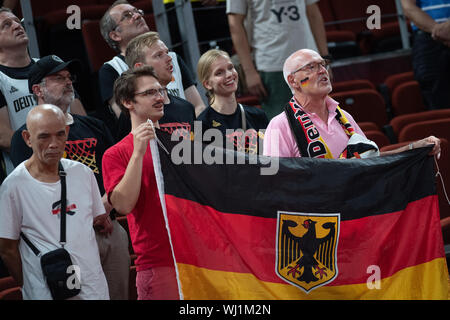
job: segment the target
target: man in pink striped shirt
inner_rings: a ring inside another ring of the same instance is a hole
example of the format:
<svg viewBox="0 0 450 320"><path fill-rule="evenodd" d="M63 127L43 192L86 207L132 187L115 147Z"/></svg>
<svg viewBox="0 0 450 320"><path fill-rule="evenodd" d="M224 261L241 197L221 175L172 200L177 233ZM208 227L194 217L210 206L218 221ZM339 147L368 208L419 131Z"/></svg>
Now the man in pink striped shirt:
<svg viewBox="0 0 450 320"><path fill-rule="evenodd" d="M302 49L292 54L285 62L283 68L284 77L293 93L293 97L284 111L270 121L265 133L263 155L283 157L302 157L339 158L348 149L349 141L353 136L359 136L358 141L366 139L364 134L351 115L338 107L338 103L327 95L333 90L327 69L328 63L317 52L307 49ZM375 143L367 140L367 149L374 149L372 154L382 155L395 153L431 144L435 145L431 153L440 155L440 142L438 138L431 136L406 146L387 152L379 153ZM352 153L343 157L347 158L360 155ZM368 151L365 148L362 152Z"/></svg>

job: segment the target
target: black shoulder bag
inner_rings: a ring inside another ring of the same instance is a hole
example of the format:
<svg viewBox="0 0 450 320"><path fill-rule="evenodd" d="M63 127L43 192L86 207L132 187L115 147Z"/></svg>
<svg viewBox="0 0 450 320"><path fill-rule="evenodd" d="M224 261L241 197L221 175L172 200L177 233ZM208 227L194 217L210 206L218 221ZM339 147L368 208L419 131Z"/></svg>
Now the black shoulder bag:
<svg viewBox="0 0 450 320"><path fill-rule="evenodd" d="M22 232L21 235L23 239L36 255L41 257L41 267L52 296L54 300L63 300L75 296L81 292L81 284L77 272L73 273L70 268L73 264L71 260L69 252L64 247L66 240L66 209L67 205L66 192L66 173L63 168L61 162L59 162L59 173L61 184L61 188L60 237L61 248L49 252L41 256L41 253Z"/></svg>

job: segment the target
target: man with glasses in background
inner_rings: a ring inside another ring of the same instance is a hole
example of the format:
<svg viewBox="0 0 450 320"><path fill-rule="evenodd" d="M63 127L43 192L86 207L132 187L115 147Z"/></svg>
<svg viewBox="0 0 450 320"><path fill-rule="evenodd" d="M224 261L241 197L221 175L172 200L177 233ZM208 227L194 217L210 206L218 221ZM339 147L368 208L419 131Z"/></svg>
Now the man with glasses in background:
<svg viewBox="0 0 450 320"><path fill-rule="evenodd" d="M149 31L149 28L143 16L145 12L136 8L124 0L118 0L113 3L103 16L100 22L100 30L103 37L110 47L118 53L114 58L104 63L99 72L99 81L100 93L102 104L102 117L110 128L116 130L118 128L119 133L116 138L119 140L124 136L123 132L128 133L123 127L129 125L129 120L122 114L120 109L115 103L113 97L113 88L114 82L120 75L129 68L125 61L125 51L128 44L135 37ZM173 67L173 77L167 86L170 92L180 98L185 99L194 105L197 116L205 107L204 103L196 87L195 78L182 59L173 52L168 52L172 59Z"/></svg>
<svg viewBox="0 0 450 320"><path fill-rule="evenodd" d="M128 235L121 225L115 219L115 210L108 203L103 184L102 163L102 157L107 148L113 145L114 141L109 130L103 122L93 117L76 115L68 112L68 108L74 98L73 83L75 79L76 70L80 70L80 63L77 59L65 62L55 55L43 57L30 68L28 84L30 90L39 104L52 104L60 108L66 116L66 122L70 129L67 138L65 151L63 157L85 164L94 172L106 211L110 217L109 228L105 229L96 228L96 236L102 265L108 284L111 300L128 300L128 290L130 259L128 244ZM14 133L11 143L11 160L16 167L32 155L32 151L22 138L22 131L27 129L25 124Z"/></svg>
<svg viewBox="0 0 450 320"><path fill-rule="evenodd" d="M159 128L159 120L164 116L164 97L166 93L166 89L158 80L152 67L144 66L125 71L116 81L114 87L114 93L115 101L124 113L128 113L131 120L131 133L105 152L103 160L104 183L109 202L119 213L127 215L131 239L134 251L137 256L135 263L137 272L136 281L138 300L174 300L179 299L178 289L174 264L160 200L154 171L152 150L149 141L155 138L154 127Z"/></svg>
<svg viewBox="0 0 450 320"><path fill-rule="evenodd" d="M32 59L28 52L28 47L29 39L26 32L21 23L20 19L8 8L0 7L0 149L3 153L4 163L6 174L9 174L13 168L8 153L12 134L21 126L25 124L27 114L36 104L32 94L28 89L28 72L37 59ZM72 112L77 114L86 115L84 108L80 100L75 98L70 107ZM2 165L0 165L0 171L2 171Z"/></svg>
<svg viewBox="0 0 450 320"><path fill-rule="evenodd" d="M440 154L440 140L432 136L394 150L380 153L377 145L366 138L363 132L351 115L339 107L337 102L327 95L333 90L328 73L329 62L321 57L315 50L303 49L297 51L287 58L283 67L283 75L285 80L292 92L293 96L282 112L271 120L265 132L263 155L283 157L345 158L362 157L362 158L374 155L384 155L396 153L411 149L425 146L429 144L435 144L431 154Z"/></svg>

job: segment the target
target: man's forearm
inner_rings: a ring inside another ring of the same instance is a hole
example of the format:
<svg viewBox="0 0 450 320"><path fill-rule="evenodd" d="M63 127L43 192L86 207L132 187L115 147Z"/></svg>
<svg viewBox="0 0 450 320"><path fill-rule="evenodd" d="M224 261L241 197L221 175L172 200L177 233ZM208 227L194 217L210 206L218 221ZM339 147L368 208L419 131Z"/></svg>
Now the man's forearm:
<svg viewBox="0 0 450 320"><path fill-rule="evenodd" d="M317 3L315 3L307 6L307 13L308 19L312 33L319 51L320 55L324 56L329 54L324 23L323 18L318 7Z"/></svg>
<svg viewBox="0 0 450 320"><path fill-rule="evenodd" d="M23 283L22 264L20 254L18 247L18 241L8 240L2 239L2 244L6 241L10 243L15 243L7 246L9 247L1 246L0 256L9 271L10 275L14 278L20 287L22 287Z"/></svg>
<svg viewBox="0 0 450 320"><path fill-rule="evenodd" d="M121 180L114 189L111 193L110 198L110 202L112 206L115 210L121 214L125 215L131 212L134 208L138 199L140 191L141 186L142 168L143 157L133 155L130 159L124 175Z"/></svg>
<svg viewBox="0 0 450 320"><path fill-rule="evenodd" d="M415 4L415 0L400 0L404 11L405 16L409 19L420 29L428 33L432 33L432 31L436 23L432 18Z"/></svg>
<svg viewBox="0 0 450 320"><path fill-rule="evenodd" d="M244 16L233 14L229 14L228 19L230 28L230 32L233 44L237 54L238 54L240 63L245 73L252 72L256 72L251 53L251 48L248 39L246 31L243 24Z"/></svg>

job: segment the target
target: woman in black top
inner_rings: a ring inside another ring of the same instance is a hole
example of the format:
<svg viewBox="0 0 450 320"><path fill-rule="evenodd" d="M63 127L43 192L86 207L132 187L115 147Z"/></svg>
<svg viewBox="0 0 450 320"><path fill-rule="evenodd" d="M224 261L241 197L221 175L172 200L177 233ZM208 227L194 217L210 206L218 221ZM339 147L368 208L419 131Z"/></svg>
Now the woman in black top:
<svg viewBox="0 0 450 320"><path fill-rule="evenodd" d="M203 131L214 128L221 131L225 140L224 146L233 144L236 151L243 151L254 154L258 152L258 144L262 149L262 144L263 132L258 132L267 128L268 122L267 116L264 111L257 107L251 106L243 106L237 103L235 93L238 87L238 75L232 63L228 54L221 50L213 49L206 52L200 57L197 68L199 79L207 91L207 95L209 100L209 106L196 119L202 121ZM242 139L245 133L245 139Z"/></svg>

